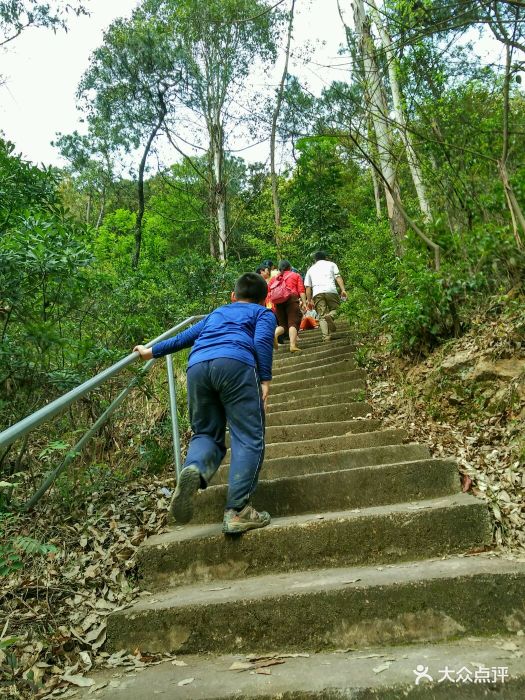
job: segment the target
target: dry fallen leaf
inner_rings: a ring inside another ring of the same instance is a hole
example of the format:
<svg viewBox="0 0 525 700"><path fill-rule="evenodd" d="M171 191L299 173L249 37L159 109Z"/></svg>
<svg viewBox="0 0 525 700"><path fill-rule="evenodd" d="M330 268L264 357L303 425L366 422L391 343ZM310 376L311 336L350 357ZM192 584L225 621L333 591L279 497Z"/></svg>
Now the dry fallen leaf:
<svg viewBox="0 0 525 700"><path fill-rule="evenodd" d="M200 589L203 590L205 592L210 592L226 590L231 589L231 586L223 586L219 587L215 587L206 589Z"/></svg>
<svg viewBox="0 0 525 700"><path fill-rule="evenodd" d="M180 687L182 687L190 684L194 682L195 678L191 677L192 678L187 678L180 681L177 685Z"/></svg>
<svg viewBox="0 0 525 700"><path fill-rule="evenodd" d="M310 654L308 653L279 653L277 657L283 659L290 658L310 658Z"/></svg>
<svg viewBox="0 0 525 700"><path fill-rule="evenodd" d="M247 670L255 668L254 667L253 663L249 662L238 661L234 661L228 670L233 671L242 671Z"/></svg>
<svg viewBox="0 0 525 700"><path fill-rule="evenodd" d="M374 673L378 674L386 670L390 667L392 662L390 661L385 661L385 662L374 668L373 669Z"/></svg>
<svg viewBox="0 0 525 700"><path fill-rule="evenodd" d="M268 667L276 665L284 664L286 662L281 658L274 658L272 659L268 659L266 660L262 659L258 661L255 662L255 668L261 668Z"/></svg>
<svg viewBox="0 0 525 700"><path fill-rule="evenodd" d="M73 685L80 687L89 687L95 685L96 681L92 679L83 676L79 674L75 675L63 675L62 680Z"/></svg>

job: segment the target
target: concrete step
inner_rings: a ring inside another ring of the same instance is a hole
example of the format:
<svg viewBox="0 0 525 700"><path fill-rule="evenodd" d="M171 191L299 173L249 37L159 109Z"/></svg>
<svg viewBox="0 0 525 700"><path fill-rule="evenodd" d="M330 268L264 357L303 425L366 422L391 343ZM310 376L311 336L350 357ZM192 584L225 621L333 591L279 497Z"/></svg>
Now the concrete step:
<svg viewBox="0 0 525 700"><path fill-rule="evenodd" d="M350 346L354 345L353 339L350 335L343 333L335 334L330 342L324 342L321 337L320 333L308 338L300 336L298 342L298 346L304 351L320 349L329 346L336 346L344 344ZM287 341L279 346L278 353L282 350L284 355L289 352L289 343Z"/></svg>
<svg viewBox="0 0 525 700"><path fill-rule="evenodd" d="M267 441L265 453L265 460L276 458L293 457L304 455L322 454L342 450L400 444L407 439L407 432L402 429L385 429L383 430L339 436L335 436L296 441L272 443ZM230 464L231 452L229 449L222 466Z"/></svg>
<svg viewBox="0 0 525 700"><path fill-rule="evenodd" d="M338 385L342 390L349 381L362 380L366 380L366 372L360 368L355 370L345 371L329 375L325 377L315 377L309 378L305 376L301 378L281 383L272 383L271 392L273 396L307 388L311 389L318 386L324 387L329 386Z"/></svg>
<svg viewBox="0 0 525 700"><path fill-rule="evenodd" d="M310 408L297 410L284 410L269 413L266 417L266 426L287 425L292 425L302 422L306 423L317 422L330 422L338 420L348 420L352 418L363 417L371 413L372 407L367 403L362 401L339 404L331 404L327 406L315 406Z"/></svg>
<svg viewBox="0 0 525 700"><path fill-rule="evenodd" d="M191 525L151 538L139 549L138 563L143 589L157 591L181 585L218 580L233 580L265 574L335 567L386 564L448 555L481 548L490 544L492 532L488 509L485 503L467 494L462 493L439 499L374 507L358 511L340 511L326 512L321 516L312 514L274 519L268 527L236 537L224 537L221 522L205 525Z"/></svg>
<svg viewBox="0 0 525 700"><path fill-rule="evenodd" d="M341 510L358 509L403 502L420 498L435 498L457 493L460 488L459 472L456 463L451 460L422 459L412 461L351 468L339 470L290 475L284 473L280 478L266 479L264 474L251 501L257 510L268 510L273 517L281 517ZM221 521L226 501L227 487L225 483L214 483L196 496L193 524L217 523Z"/></svg>
<svg viewBox="0 0 525 700"><path fill-rule="evenodd" d="M326 437L350 433L367 432L380 429L382 424L380 420L376 419L358 419L354 420L328 423L315 423L307 425L302 424L289 426L274 426L266 428L266 442L279 442L294 441L304 439L312 439L316 437ZM226 438L226 446L230 447L230 437L227 431Z"/></svg>
<svg viewBox="0 0 525 700"><path fill-rule="evenodd" d="M266 427L266 442L271 443L293 441L304 439L309 439L354 433L367 432L380 429L382 424L380 420L376 419L361 419L357 420L352 420L336 422L317 423Z"/></svg>
<svg viewBox="0 0 525 700"><path fill-rule="evenodd" d="M308 369L313 367L317 367L321 364L328 364L333 361L334 362L346 359L347 360L355 360L355 353L351 350L342 348L340 353L333 353L324 357L321 353L321 357L315 357L313 358L310 356L303 358L301 362L291 362L287 364L283 363L279 366L273 365L274 373L274 377L279 377L286 373L303 369Z"/></svg>
<svg viewBox="0 0 525 700"><path fill-rule="evenodd" d="M506 700L522 700L525 696L525 669L522 662L525 651L525 638L512 635L465 639L437 644L417 644L406 646L371 647L366 653L348 648L293 657L274 655L279 662L270 668L261 668L271 675L262 675L250 669L245 655L233 654L214 657L184 656L185 667L174 666L171 660L126 674L117 690L109 685L115 676L115 669L88 673L96 681L96 697L102 700L112 700L125 694L125 700L142 700L158 695L179 700L300 700L443 700L480 700L487 698ZM433 681L423 680L417 687L415 669L423 663ZM80 688L80 699L92 700L94 694ZM244 663L247 671L229 671L235 663ZM191 683L179 688L179 683L189 677L195 680ZM451 680L444 680L443 669L449 669ZM468 670L460 676L466 680L458 682L463 666ZM260 654L255 643L251 651ZM482 681L488 672L489 682Z"/></svg>
<svg viewBox="0 0 525 700"><path fill-rule="evenodd" d="M237 580L233 583L186 586L164 593L146 597L130 608L113 613L107 618L107 651L124 650L158 653L243 653L280 651L301 652L379 645L436 642L459 638L510 632L523 627L523 601L525 597L525 563L494 557L475 556L413 562L381 567L353 567L274 574Z"/></svg>
<svg viewBox="0 0 525 700"><path fill-rule="evenodd" d="M339 450L343 450L401 444L408 439L408 433L403 429L396 429L389 428L382 430L355 434L355 433L345 436L337 436L289 442L285 444L279 443L267 443L265 457L268 459L292 456L322 454Z"/></svg>
<svg viewBox="0 0 525 700"><path fill-rule="evenodd" d="M356 390L366 390L366 382L363 378L346 381L343 387L338 384L328 384L324 386L317 385L312 387L308 386L303 388L290 390L290 392L273 394L270 390L269 407L301 399L306 399L311 401L311 405L314 406L318 403L318 399L323 398L323 403L329 403L335 397ZM325 401L326 396L329 400Z"/></svg>
<svg viewBox="0 0 525 700"><path fill-rule="evenodd" d="M430 452L428 447L415 443L406 444L372 446L336 451L327 453L271 458L264 461L259 477L266 480L301 474L308 474L329 472L373 465L430 459ZM219 469L214 478L213 485L228 483L228 465L223 465Z"/></svg>
<svg viewBox="0 0 525 700"><path fill-rule="evenodd" d="M355 347L352 336L342 333L334 336L330 342L324 342L319 335L318 337L306 339L300 337L298 341L298 347L306 354L312 350L314 351L329 346L335 346L346 345L351 348ZM277 352L282 348L284 352L283 354L289 353L289 343L287 342L279 346L281 347Z"/></svg>
<svg viewBox="0 0 525 700"><path fill-rule="evenodd" d="M353 346L346 343L341 345L333 344L326 348L324 346L320 349L315 351L311 349L308 353L294 354L279 350L273 354L273 366L276 371L290 367L300 367L304 363L306 364L319 359L339 356L354 355Z"/></svg>
<svg viewBox="0 0 525 700"><path fill-rule="evenodd" d="M315 389L310 393L301 398L286 400L273 400L271 394L268 405L267 414L278 412L284 410L297 410L322 405L328 405L344 403L350 403L364 400L366 392L364 382L357 381L363 385L361 387L343 391L343 392L336 391L331 394L325 395L320 395ZM284 398L283 394L273 398L278 399Z"/></svg>
<svg viewBox="0 0 525 700"><path fill-rule="evenodd" d="M317 366L305 368L303 367L276 374L273 379L272 387L302 378L307 382L314 377L323 377L356 369L356 364L353 358L342 358L344 359L326 360L322 363L317 363Z"/></svg>
<svg viewBox="0 0 525 700"><path fill-rule="evenodd" d="M314 329L307 332L299 332L299 342L316 343L320 343L324 342L320 328ZM331 335L332 341L340 339L348 339L352 340L354 335L347 326L338 326L335 331ZM288 345L290 340L285 340L283 345Z"/></svg>

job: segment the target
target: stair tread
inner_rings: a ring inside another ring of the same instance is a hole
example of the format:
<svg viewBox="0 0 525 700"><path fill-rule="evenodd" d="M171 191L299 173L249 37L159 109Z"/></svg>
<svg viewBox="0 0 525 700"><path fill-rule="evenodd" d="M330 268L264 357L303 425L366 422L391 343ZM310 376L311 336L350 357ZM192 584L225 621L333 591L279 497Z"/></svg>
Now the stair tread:
<svg viewBox="0 0 525 700"><path fill-rule="evenodd" d="M378 445L378 446L338 450L333 450L329 452L326 452L321 455L317 453L312 453L303 455L276 457L264 460L262 470L266 466L275 462L283 460L307 460L310 458L318 458L321 456L328 457L334 455L343 455L351 457L354 454L366 452L374 450L377 451L383 451L391 449L408 448L420 447L423 450L428 450L428 448L420 443L412 442L408 442L406 443L391 445ZM414 460L405 460L408 461L416 461ZM263 470L260 474L264 474Z"/></svg>
<svg viewBox="0 0 525 700"><path fill-rule="evenodd" d="M361 369L353 369L334 374L329 374L325 376L306 378L302 379L298 378L272 386L271 395L279 395L294 389L303 388L312 388L319 385L327 386L336 384L339 385L344 382L353 380L366 379L366 372Z"/></svg>
<svg viewBox="0 0 525 700"><path fill-rule="evenodd" d="M431 644L371 647L362 650L344 649L293 657L282 655L284 663L272 666L270 676L228 670L235 662L246 661L246 655L236 654L214 656L184 655L185 668L174 666L170 660L140 670L138 674L125 674L125 700L143 700L157 693L186 700L230 700L234 697L250 699L288 697L299 697L309 700L333 698L358 699L366 696L385 697L389 691L401 688L417 690L417 698L434 698L435 686L421 684L416 688L414 671L423 661L434 681L445 687L439 697L461 697L461 689L473 685L469 683L441 683L442 670L448 667L455 674L465 666L474 672L480 664L488 669L506 667L508 671L505 697L511 699L522 697L520 690L525 691L525 668L518 652L525 653L525 638L507 634ZM96 695L103 700L113 700L118 692L109 685L114 676L115 668L89 674L96 680L97 685L107 683ZM196 679L192 683L182 687L176 686L179 682L190 677ZM86 689L80 691L82 698L93 698L92 694ZM391 662L389 667L381 672L374 671L387 661ZM479 697L485 696L484 684L478 684ZM505 650L512 644L517 645L514 651ZM257 644L254 640L253 653L257 655Z"/></svg>
<svg viewBox="0 0 525 700"><path fill-rule="evenodd" d="M313 405L306 409L302 409L303 412L312 411L317 411L315 410L326 408L337 405L338 407L351 406L365 407L370 410L367 411L372 413L372 405L365 401L350 401L346 400L341 403L337 403L337 404L332 401L326 404L317 404ZM271 415L274 416L289 413L296 413L298 409L292 408L293 409L276 411Z"/></svg>
<svg viewBox="0 0 525 700"><path fill-rule="evenodd" d="M426 457L403 461L390 461L369 466L352 464L327 467L323 465L308 472L296 473L263 473L253 499L253 506L259 510L267 509L275 516L283 516L327 512L331 510L345 510L412 501L423 498L430 499L457 493L460 488L460 482L457 462L451 459L439 459ZM226 486L227 469L221 479L199 494L194 516L193 523L211 523L221 521L226 497Z"/></svg>
<svg viewBox="0 0 525 700"><path fill-rule="evenodd" d="M339 395L331 396L322 395L318 397L318 401L314 403L313 400L310 405L304 408L304 410L326 408L337 405L338 406L351 404L365 404L369 405L372 411L371 405L366 401L363 401L361 397L358 394L355 398L351 392L344 391L346 392L340 392ZM295 406L287 409L286 408L273 411L269 411L269 413L276 414L299 410ZM277 402L272 406L276 409L277 405L284 407L297 402L294 399L289 402ZM272 408L271 399L270 395L269 404L269 408Z"/></svg>
<svg viewBox="0 0 525 700"><path fill-rule="evenodd" d="M456 556L396 564L320 569L271 574L236 580L219 585L215 582L188 585L143 598L131 607L115 614L128 616L156 610L202 606L210 608L214 605L241 602L245 605L251 600L262 600L324 593L333 590L351 587L358 589L381 588L433 580L445 580L486 574L495 577L511 574L525 576L525 563L508 559L490 553L473 556Z"/></svg>
<svg viewBox="0 0 525 700"><path fill-rule="evenodd" d="M309 523L314 524L320 520L337 522L343 520L358 520L381 517L389 517L395 514L409 514L419 512L423 510L428 511L450 508L478 507L482 509L486 507L483 502L469 494L457 493L447 496L413 502L392 504L384 506L377 506L348 510L324 512L320 515L315 513L274 518L269 526L260 530L255 530L243 536L264 537L268 532L291 527L304 527ZM175 543L211 537L222 536L222 523L189 525L173 528L167 533L151 537L142 545L141 549L162 547Z"/></svg>
<svg viewBox="0 0 525 700"><path fill-rule="evenodd" d="M361 437L365 436L380 435L406 435L406 430L395 428L385 428L381 429L362 432L352 432L348 434L324 436L322 437L297 441L286 441L282 442L278 441L274 442L266 442L266 448L277 445L285 445L289 446L298 445L318 445L334 439L343 439L346 437L352 437L357 440Z"/></svg>
<svg viewBox="0 0 525 700"><path fill-rule="evenodd" d="M379 430L382 423L379 419L355 418L344 421L318 422L309 423L306 427L304 423L291 424L284 426L267 426L266 431L270 428L275 431L279 430L294 430L308 428L312 429L312 430L324 428L328 429L333 428L334 425L342 425L345 429L348 428L348 432L351 432L352 428L360 428L359 423L370 427L370 430ZM357 430L354 432L370 432L366 431ZM343 434L345 433L334 433L334 435Z"/></svg>
<svg viewBox="0 0 525 700"><path fill-rule="evenodd" d="M284 372L273 372L273 378L274 382L283 383L278 380L290 377L294 378L304 374L306 380L312 371L329 370L344 368L346 366L352 365L351 369L357 369L355 362L353 358L335 359L330 362L328 357L327 361L322 363L319 362L314 365L304 367L294 368Z"/></svg>
<svg viewBox="0 0 525 700"><path fill-rule="evenodd" d="M364 449L368 447L399 445L408 438L405 430L396 428L385 428L380 430L374 430L362 432L352 432L348 434L334 435L291 441L266 442L265 462L273 458L293 457L332 452L336 449ZM229 465L231 458L231 448L228 448L225 458L221 466ZM282 450L280 454L270 456L278 449Z"/></svg>

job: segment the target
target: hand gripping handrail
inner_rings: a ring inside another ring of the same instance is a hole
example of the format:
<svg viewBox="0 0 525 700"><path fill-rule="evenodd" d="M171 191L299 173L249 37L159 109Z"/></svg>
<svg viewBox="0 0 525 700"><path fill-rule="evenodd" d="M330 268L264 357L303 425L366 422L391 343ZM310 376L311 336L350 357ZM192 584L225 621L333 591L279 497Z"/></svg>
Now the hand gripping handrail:
<svg viewBox="0 0 525 700"><path fill-rule="evenodd" d="M29 433L40 425L62 412L73 403L101 385L106 381L134 362L139 356L137 352L133 352L121 360L37 411L0 433L0 449L9 447L13 442ZM81 439L70 451L62 463L52 472L48 475L41 486L35 494L25 505L25 509L29 509L38 501L60 473L74 458L87 442L109 418L120 405L134 386L139 382L140 378L136 376L129 385L119 395ZM176 395L176 388L173 376L172 358L169 354L167 358L168 378L175 459L178 474L181 466L180 445L180 437L178 425ZM200 316L191 316L145 345L149 348L204 317ZM146 372L154 362L150 361L144 367Z"/></svg>

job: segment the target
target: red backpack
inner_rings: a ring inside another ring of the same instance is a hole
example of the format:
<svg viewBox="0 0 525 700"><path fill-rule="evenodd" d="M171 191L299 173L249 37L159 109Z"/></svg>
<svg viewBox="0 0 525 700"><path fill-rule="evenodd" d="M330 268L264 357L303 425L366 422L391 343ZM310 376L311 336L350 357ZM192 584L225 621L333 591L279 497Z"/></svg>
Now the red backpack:
<svg viewBox="0 0 525 700"><path fill-rule="evenodd" d="M268 295L271 302L276 305L285 303L292 295L292 291L286 286L284 273L280 273L279 275L273 278L270 282Z"/></svg>

